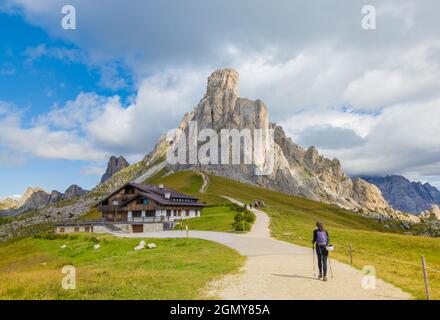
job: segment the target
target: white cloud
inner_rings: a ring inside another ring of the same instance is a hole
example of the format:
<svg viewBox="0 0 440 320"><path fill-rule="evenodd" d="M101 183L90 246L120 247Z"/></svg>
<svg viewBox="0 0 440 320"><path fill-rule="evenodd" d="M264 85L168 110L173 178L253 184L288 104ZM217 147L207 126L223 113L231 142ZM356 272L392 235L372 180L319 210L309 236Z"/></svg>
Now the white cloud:
<svg viewBox="0 0 440 320"><path fill-rule="evenodd" d="M82 168L81 167L80 174L85 175L98 176L102 176L104 173L106 169L103 167L91 165L90 166L86 166Z"/></svg>
<svg viewBox="0 0 440 320"><path fill-rule="evenodd" d="M184 112L189 111L202 96L207 75L217 67L233 66L241 73L241 96L263 100L268 106L272 120L281 123L293 138L299 140L317 128L330 128L333 133L349 132L366 142L361 145L350 143L327 144L324 154L340 157L344 166L350 173L406 173L439 181L438 150L438 122L440 91L440 21L437 16L440 9L440 3L436 0L420 2L410 0L370 1L377 9L378 30L366 33L360 26L362 1L329 2L279 1L275 4L257 0L229 1L187 1L183 4L173 3L177 10L168 10L170 4L166 1L113 1L107 6L91 1L72 0L78 11L79 30L67 33L59 27L59 4L52 1L8 0L7 11L18 5L28 21L43 28L55 37L66 40L80 48L81 53L40 46L29 50L28 55L35 58L45 55L60 59L81 60L85 54L89 65L111 67L102 71L102 85L119 88L127 85L126 79L121 79L117 66L107 63L118 60L134 74L138 91L134 101L124 106L117 97L102 97L92 94L81 94L74 100L36 119L33 127L25 128L17 121L9 125L20 135L40 135L41 142L26 143L20 139L14 141L34 154L61 156L62 147L52 151L48 143L60 144L61 140L98 154L121 153L137 157L149 151L158 136L177 124ZM38 151L38 144L46 147Z"/></svg>
<svg viewBox="0 0 440 320"><path fill-rule="evenodd" d="M54 106L50 112L39 116L34 120L32 126L26 127L22 125L23 112L14 111L11 106L4 103L0 105L0 123L2 127L0 134L0 144L11 150L43 158L54 159L83 160L104 160L111 154L121 154L137 158L148 153L162 133L177 126L182 116L196 104L204 89L204 76L195 72L170 70L142 81L138 90L137 96L132 104L124 106L118 97L103 97L93 93L80 93L75 100L69 101L63 106Z"/></svg>
<svg viewBox="0 0 440 320"><path fill-rule="evenodd" d="M86 55L81 50L63 47L48 47L44 44L40 44L35 47L29 47L25 49L24 55L27 59L28 62L32 62L43 57L48 57L57 59L68 63L71 62L86 63L87 59Z"/></svg>

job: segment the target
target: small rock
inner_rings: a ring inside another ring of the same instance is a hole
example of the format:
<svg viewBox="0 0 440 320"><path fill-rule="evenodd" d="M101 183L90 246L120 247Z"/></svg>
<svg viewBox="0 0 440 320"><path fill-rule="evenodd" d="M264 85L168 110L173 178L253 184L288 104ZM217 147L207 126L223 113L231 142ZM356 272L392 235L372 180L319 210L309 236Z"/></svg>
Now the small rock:
<svg viewBox="0 0 440 320"><path fill-rule="evenodd" d="M151 243L146 246L150 249L157 248L157 245L155 243Z"/></svg>
<svg viewBox="0 0 440 320"><path fill-rule="evenodd" d="M141 240L138 246L135 247L134 250L137 251L141 250L145 248L145 244L146 244L144 240Z"/></svg>
<svg viewBox="0 0 440 320"><path fill-rule="evenodd" d="M67 248L67 245L62 245L61 248L63 249Z"/></svg>
<svg viewBox="0 0 440 320"><path fill-rule="evenodd" d="M101 246L98 244L96 244L92 247L96 250L99 249Z"/></svg>

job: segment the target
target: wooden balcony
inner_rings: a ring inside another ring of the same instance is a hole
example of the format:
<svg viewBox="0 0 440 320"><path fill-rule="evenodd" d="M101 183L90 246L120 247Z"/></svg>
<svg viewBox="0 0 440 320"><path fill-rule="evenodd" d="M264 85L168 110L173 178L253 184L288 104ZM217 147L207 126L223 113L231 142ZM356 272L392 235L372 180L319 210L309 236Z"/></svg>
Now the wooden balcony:
<svg viewBox="0 0 440 320"><path fill-rule="evenodd" d="M132 223L151 223L170 222L180 220L180 217L169 217L167 216L163 217L158 217L154 216L156 217L137 217L127 218L127 222Z"/></svg>

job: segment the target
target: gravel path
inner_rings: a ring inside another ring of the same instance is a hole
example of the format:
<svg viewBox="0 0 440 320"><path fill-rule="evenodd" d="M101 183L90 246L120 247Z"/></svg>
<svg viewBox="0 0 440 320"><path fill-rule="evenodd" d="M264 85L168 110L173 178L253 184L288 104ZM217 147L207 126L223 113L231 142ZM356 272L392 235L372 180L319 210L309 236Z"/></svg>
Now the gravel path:
<svg viewBox="0 0 440 320"><path fill-rule="evenodd" d="M248 258L241 272L235 275L229 275L210 284L206 291L209 296L235 300L244 299L328 299L356 299L374 300L387 299L411 299L410 295L397 288L378 279L376 281L376 288L367 290L362 287L363 273L345 264L331 260L334 278L329 277L329 281L324 282L313 276L312 249L299 246L273 239L270 235L269 224L269 217L263 212L256 209L251 209L258 217L250 233L241 234L201 231L189 231L189 237L204 239L217 242L230 247ZM134 238L179 238L186 237L186 231L167 231L165 232L144 233L136 234L114 233L114 236ZM225 197L229 200L240 205L244 205L233 199Z"/></svg>
<svg viewBox="0 0 440 320"><path fill-rule="evenodd" d="M199 190L199 193L206 193L207 187L208 189L209 182L209 178L204 172L196 170L195 172L202 176L203 181L202 185Z"/></svg>

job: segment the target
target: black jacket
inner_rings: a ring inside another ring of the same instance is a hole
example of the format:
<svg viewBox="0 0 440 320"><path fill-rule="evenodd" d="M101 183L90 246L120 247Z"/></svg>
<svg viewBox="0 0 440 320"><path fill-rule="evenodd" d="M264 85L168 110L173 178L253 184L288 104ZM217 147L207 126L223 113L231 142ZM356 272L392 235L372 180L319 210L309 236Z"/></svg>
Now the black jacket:
<svg viewBox="0 0 440 320"><path fill-rule="evenodd" d="M317 242L318 234L318 229L315 229L313 232L313 237L312 244L315 244ZM327 231L325 231L327 236L327 241L326 245L328 246L329 245L329 241L330 241L329 235Z"/></svg>

